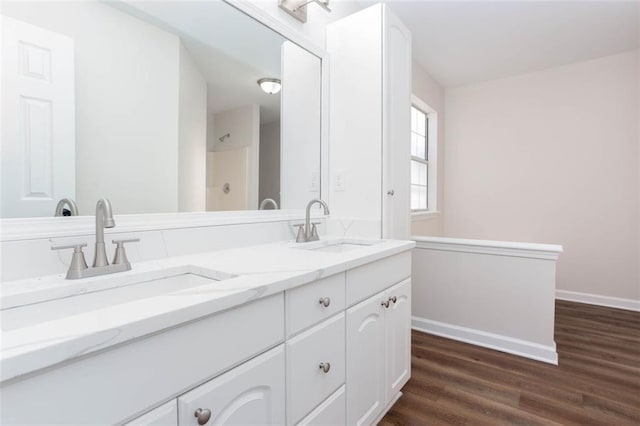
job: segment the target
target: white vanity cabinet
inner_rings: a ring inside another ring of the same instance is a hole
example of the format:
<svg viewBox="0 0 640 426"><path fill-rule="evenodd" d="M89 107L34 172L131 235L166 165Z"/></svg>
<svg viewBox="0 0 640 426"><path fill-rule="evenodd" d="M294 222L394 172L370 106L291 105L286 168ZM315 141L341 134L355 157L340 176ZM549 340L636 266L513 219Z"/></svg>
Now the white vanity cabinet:
<svg viewBox="0 0 640 426"><path fill-rule="evenodd" d="M184 394L178 398L178 425L222 425L226 424L243 425L279 425L285 423L285 364L284 349L281 345Z"/></svg>
<svg viewBox="0 0 640 426"><path fill-rule="evenodd" d="M347 273L347 290L352 284L358 297L364 295L364 288L377 289L386 281L388 288L348 308L346 316L347 425L365 425L374 423L388 406L399 396L400 390L410 377L411 290L409 253L403 253L356 269Z"/></svg>
<svg viewBox="0 0 640 426"><path fill-rule="evenodd" d="M125 426L176 426L178 421L178 416L177 401L173 398L172 400L152 410L130 422L126 423Z"/></svg>

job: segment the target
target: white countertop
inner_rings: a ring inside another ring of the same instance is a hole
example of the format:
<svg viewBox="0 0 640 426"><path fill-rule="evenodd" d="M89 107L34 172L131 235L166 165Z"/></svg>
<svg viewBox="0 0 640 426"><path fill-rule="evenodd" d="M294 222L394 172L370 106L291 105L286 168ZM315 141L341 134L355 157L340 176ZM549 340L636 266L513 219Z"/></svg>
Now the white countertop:
<svg viewBox="0 0 640 426"><path fill-rule="evenodd" d="M2 283L0 305L3 319L1 332L0 375L1 382L165 329L332 275L413 248L415 242L385 240L378 243L339 253L299 249L304 245L289 241L134 263L131 271L80 280L65 280L64 274ZM78 295L187 273L215 279L227 278L212 284L203 285L99 308L57 318L47 306L51 299L60 300ZM26 325L9 319L22 315L18 310L28 312ZM326 238L326 241L338 242L342 239ZM38 320L38 314L47 320Z"/></svg>

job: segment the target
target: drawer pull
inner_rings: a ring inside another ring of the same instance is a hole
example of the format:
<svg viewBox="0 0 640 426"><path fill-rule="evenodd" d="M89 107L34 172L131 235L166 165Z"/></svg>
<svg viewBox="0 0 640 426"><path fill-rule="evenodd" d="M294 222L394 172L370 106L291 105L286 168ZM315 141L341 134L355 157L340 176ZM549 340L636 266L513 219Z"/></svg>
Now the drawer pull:
<svg viewBox="0 0 640 426"><path fill-rule="evenodd" d="M390 303L390 301L388 300L384 300L386 301L382 301L381 304L383 306L386 308L388 308Z"/></svg>
<svg viewBox="0 0 640 426"><path fill-rule="evenodd" d="M329 297L324 297L319 299L319 304L323 305L325 307L329 307L331 301Z"/></svg>
<svg viewBox="0 0 640 426"><path fill-rule="evenodd" d="M397 297L395 296L391 296L393 297L389 297L389 301L393 303L394 305L397 301Z"/></svg>
<svg viewBox="0 0 640 426"><path fill-rule="evenodd" d="M211 416L211 410L207 409L198 408L195 412L193 416L197 418L197 422L200 426L204 425L210 420Z"/></svg>
<svg viewBox="0 0 640 426"><path fill-rule="evenodd" d="M320 363L319 367L324 373L328 373L330 370L331 366L329 362L325 363Z"/></svg>

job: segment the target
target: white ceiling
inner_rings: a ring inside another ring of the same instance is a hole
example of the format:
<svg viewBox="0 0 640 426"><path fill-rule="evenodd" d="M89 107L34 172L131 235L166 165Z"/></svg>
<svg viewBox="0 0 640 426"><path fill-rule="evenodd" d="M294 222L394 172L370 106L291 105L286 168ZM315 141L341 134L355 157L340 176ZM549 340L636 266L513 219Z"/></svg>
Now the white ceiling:
<svg viewBox="0 0 640 426"><path fill-rule="evenodd" d="M397 0L386 2L409 28L412 34L414 59L434 78L443 86L456 86L515 75L586 60L640 48L640 0L622 2L618 1L532 1L524 2L504 1L438 2ZM365 6L369 1L360 1Z"/></svg>

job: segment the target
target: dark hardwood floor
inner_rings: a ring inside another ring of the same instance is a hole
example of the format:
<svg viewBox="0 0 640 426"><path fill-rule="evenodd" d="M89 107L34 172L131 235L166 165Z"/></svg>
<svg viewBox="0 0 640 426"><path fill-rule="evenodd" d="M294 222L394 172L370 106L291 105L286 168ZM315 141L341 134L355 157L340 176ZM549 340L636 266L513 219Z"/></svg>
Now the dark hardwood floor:
<svg viewBox="0 0 640 426"><path fill-rule="evenodd" d="M556 305L555 338L559 355L559 365L555 366L459 342L414 331L412 335L412 377L402 390L404 394L379 425L427 425L446 424L465 425L525 424L548 425L640 425L640 313L568 302L558 301Z"/></svg>

